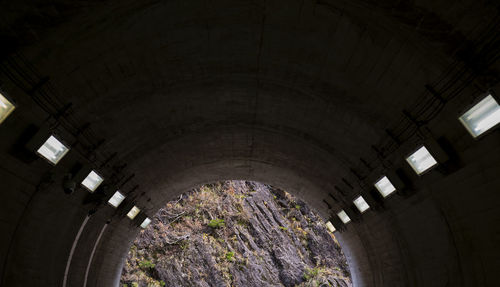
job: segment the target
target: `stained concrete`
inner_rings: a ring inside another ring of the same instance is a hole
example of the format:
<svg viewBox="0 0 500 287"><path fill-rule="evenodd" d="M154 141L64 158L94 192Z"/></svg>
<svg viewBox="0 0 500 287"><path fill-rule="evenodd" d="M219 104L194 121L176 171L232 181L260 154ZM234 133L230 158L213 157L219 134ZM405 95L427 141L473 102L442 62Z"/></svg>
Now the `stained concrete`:
<svg viewBox="0 0 500 287"><path fill-rule="evenodd" d="M332 219L341 232L336 233L348 257L355 286L496 286L499 262L499 207L500 135L497 129L474 141L456 118L488 89L498 92L498 3L486 1L214 1L14 1L2 4L0 34L2 41L1 90L17 103L17 109L0 127L0 175L2 186L0 260L2 286L62 286L66 275L66 286L115 286L128 248L138 231L139 219L134 222L123 216L133 204L140 206L144 215L151 215L164 203L196 185L227 179L245 179L269 183L288 190L307 202L326 219ZM105 176L105 200L119 187L128 198L118 209L95 202L82 187L69 195L63 193L63 177L78 162L91 165ZM42 136L53 130L73 148L56 167L39 158L31 161L12 150L25 144L19 138L31 123L42 127ZM419 143L438 141L451 159L423 176L416 176L403 160ZM374 181L383 174L398 170L407 178L405 189L382 201L371 188ZM352 208L352 200L361 193L373 207L361 216ZM354 220L344 227L334 214L344 208ZM95 211L83 228L78 241L74 241L90 210ZM96 241L104 225L106 229L97 245ZM60 113L68 102L73 106Z"/></svg>

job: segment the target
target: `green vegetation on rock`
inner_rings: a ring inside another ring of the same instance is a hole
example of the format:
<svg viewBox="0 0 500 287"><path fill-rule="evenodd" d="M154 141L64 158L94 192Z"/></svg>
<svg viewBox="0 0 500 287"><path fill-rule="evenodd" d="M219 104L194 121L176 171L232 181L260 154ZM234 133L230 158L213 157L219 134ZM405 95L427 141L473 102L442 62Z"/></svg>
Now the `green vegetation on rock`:
<svg viewBox="0 0 500 287"><path fill-rule="evenodd" d="M200 187L183 195L179 198L166 204L158 213L148 228L142 231L131 247L121 278L121 286L127 287L198 286L239 286L250 287L275 286L351 286L347 263L333 235L327 231L322 220L302 202L284 191L260 183L240 181L228 181Z"/></svg>
<svg viewBox="0 0 500 287"><path fill-rule="evenodd" d="M225 226L224 221L224 219L213 219L209 222L208 226L214 228L220 228Z"/></svg>
<svg viewBox="0 0 500 287"><path fill-rule="evenodd" d="M144 260L144 261L139 262L139 267L142 269L151 269L155 267L155 264L151 262L153 261L148 260Z"/></svg>
<svg viewBox="0 0 500 287"><path fill-rule="evenodd" d="M226 260L228 261L232 261L230 262L234 261L233 255L234 257L234 252L227 252L226 255Z"/></svg>

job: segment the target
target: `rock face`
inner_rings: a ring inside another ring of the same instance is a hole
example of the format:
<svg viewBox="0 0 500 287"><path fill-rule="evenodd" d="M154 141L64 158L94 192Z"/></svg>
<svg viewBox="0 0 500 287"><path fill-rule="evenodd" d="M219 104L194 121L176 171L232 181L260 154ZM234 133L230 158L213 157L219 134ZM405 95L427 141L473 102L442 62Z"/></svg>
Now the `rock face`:
<svg viewBox="0 0 500 287"><path fill-rule="evenodd" d="M151 224L135 241L123 270L121 281L122 286L243 286L247 287L278 286L351 286L350 276L346 261L334 236L327 231L322 220L309 209L304 203L295 199L286 192L260 183L240 181L228 181L201 187L182 196L179 200L168 203L156 216Z"/></svg>

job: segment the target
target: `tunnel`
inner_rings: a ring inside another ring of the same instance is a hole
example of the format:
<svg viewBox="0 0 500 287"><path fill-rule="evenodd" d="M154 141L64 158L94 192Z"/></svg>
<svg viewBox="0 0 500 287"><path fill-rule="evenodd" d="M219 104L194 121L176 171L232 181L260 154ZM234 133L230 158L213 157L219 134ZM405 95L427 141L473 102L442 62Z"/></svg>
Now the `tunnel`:
<svg viewBox="0 0 500 287"><path fill-rule="evenodd" d="M392 0L183 0L31 1L2 1L0 12L0 91L6 112L0 119L0 227L0 286L118 286L124 260L145 219L151 218L162 205L196 186L223 180L252 180L283 188L302 200L337 228L335 233L347 258L354 287L409 286L499 286L500 250L500 133L498 127L500 84L500 6L497 1L479 0L400 1ZM463 119L488 99L493 105L493 122L479 135ZM43 157L41 147L51 136L66 149L60 152L61 159ZM421 171L409 163L423 146L433 166ZM89 190L80 183L93 170L104 180L97 190ZM395 189L383 195L375 184L386 178ZM107 203L117 190L125 198L116 206ZM361 197L370 208L362 213L353 202ZM134 205L141 211L133 221L125 216ZM347 222L338 216L342 211L351 219Z"/></svg>

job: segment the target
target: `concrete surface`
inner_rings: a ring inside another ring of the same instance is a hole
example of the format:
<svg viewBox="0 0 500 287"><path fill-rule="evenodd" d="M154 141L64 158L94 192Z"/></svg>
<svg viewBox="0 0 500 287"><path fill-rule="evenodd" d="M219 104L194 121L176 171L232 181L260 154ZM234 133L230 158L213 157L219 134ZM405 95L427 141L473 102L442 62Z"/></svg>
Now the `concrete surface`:
<svg viewBox="0 0 500 287"><path fill-rule="evenodd" d="M456 118L489 88L499 94L499 5L493 1L370 1L366 0L212 1L4 1L0 10L1 67L0 86L3 93L15 101L17 108L0 127L0 178L1 186L0 231L0 285L10 286L117 286L126 251L139 230L140 219L153 214L162 204L197 185L225 179L247 179L272 184L293 192L343 231L336 233L348 258L355 286L498 286L500 230L500 134L498 128L474 141ZM106 185L101 188L106 201L118 187L128 199L117 209L100 203L81 187L70 195L63 193L63 177L79 162L93 167L104 175ZM41 127L40 137L54 131L73 149L55 167L23 150L28 138L20 138L31 123ZM438 141L451 158L423 176L416 176L403 160L420 143ZM381 201L371 186L380 175L399 170L406 176L406 188ZM352 207L352 200L361 193L373 208L360 216ZM355 220L344 227L334 215L342 208ZM133 222L124 215L136 203L144 212Z"/></svg>

